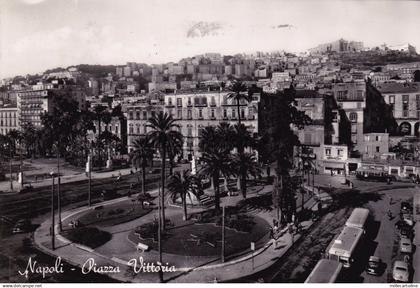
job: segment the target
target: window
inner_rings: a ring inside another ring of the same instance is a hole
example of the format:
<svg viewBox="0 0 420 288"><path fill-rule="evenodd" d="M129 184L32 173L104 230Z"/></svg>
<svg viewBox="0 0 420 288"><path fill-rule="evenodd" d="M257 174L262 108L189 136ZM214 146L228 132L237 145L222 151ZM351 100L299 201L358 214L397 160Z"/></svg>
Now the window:
<svg viewBox="0 0 420 288"><path fill-rule="evenodd" d="M232 118L235 119L236 119L236 110L233 109L232 112Z"/></svg>
<svg viewBox="0 0 420 288"><path fill-rule="evenodd" d="M144 134L147 134L147 125L143 125Z"/></svg>
<svg viewBox="0 0 420 288"><path fill-rule="evenodd" d="M241 118L244 119L245 117L245 111L243 108L241 111Z"/></svg>
<svg viewBox="0 0 420 288"><path fill-rule="evenodd" d="M147 111L143 111L143 119L146 120L147 120Z"/></svg>
<svg viewBox="0 0 420 288"><path fill-rule="evenodd" d="M187 131L187 135L188 137L192 137L192 127L190 126L188 126Z"/></svg>
<svg viewBox="0 0 420 288"><path fill-rule="evenodd" d="M378 134L375 138L376 141L381 141L381 138Z"/></svg>
<svg viewBox="0 0 420 288"><path fill-rule="evenodd" d="M198 116L201 120L203 118L202 109L199 109L198 112L199 115Z"/></svg>
<svg viewBox="0 0 420 288"><path fill-rule="evenodd" d="M380 147L378 146L376 146L376 152L380 152Z"/></svg>
<svg viewBox="0 0 420 288"><path fill-rule="evenodd" d="M168 105L171 106L172 106L172 98L168 98Z"/></svg>
<svg viewBox="0 0 420 288"><path fill-rule="evenodd" d="M190 96L188 99L187 105L190 106L192 105L191 98Z"/></svg>
<svg viewBox="0 0 420 288"><path fill-rule="evenodd" d="M351 133L357 133L357 124L352 124L351 127Z"/></svg>
<svg viewBox="0 0 420 288"><path fill-rule="evenodd" d="M330 148L326 148L325 151L326 156L331 156L331 149Z"/></svg>
<svg viewBox="0 0 420 288"><path fill-rule="evenodd" d="M129 134L133 134L133 124L130 124L129 127Z"/></svg>
<svg viewBox="0 0 420 288"><path fill-rule="evenodd" d="M351 112L349 116L351 122L357 122L357 113L353 112Z"/></svg>
<svg viewBox="0 0 420 288"><path fill-rule="evenodd" d="M192 111L193 110L189 109L187 111L187 117L188 119L192 119Z"/></svg>
<svg viewBox="0 0 420 288"><path fill-rule="evenodd" d="M409 101L409 95L403 95L403 103L408 103Z"/></svg>
<svg viewBox="0 0 420 288"><path fill-rule="evenodd" d="M140 118L140 112L138 111L136 111L136 119L139 120Z"/></svg>
<svg viewBox="0 0 420 288"><path fill-rule="evenodd" d="M343 150L342 149L338 149L337 151L337 155L340 156L344 155L343 154Z"/></svg>
<svg viewBox="0 0 420 288"><path fill-rule="evenodd" d="M136 126L136 133L139 134L140 134L140 126L138 123Z"/></svg>
<svg viewBox="0 0 420 288"><path fill-rule="evenodd" d="M215 98L213 95L211 98L211 106L216 106L216 103Z"/></svg>
<svg viewBox="0 0 420 288"><path fill-rule="evenodd" d="M395 96L394 95L390 95L389 98L389 104L395 104Z"/></svg>
<svg viewBox="0 0 420 288"><path fill-rule="evenodd" d="M215 110L213 109L211 109L211 118L215 118Z"/></svg>
<svg viewBox="0 0 420 288"><path fill-rule="evenodd" d="M131 110L129 113L129 120L133 119L133 113ZM7 115L7 114L6 113L6 115Z"/></svg>
<svg viewBox="0 0 420 288"><path fill-rule="evenodd" d="M182 99L181 98L177 98L177 105L178 107L182 107Z"/></svg>
<svg viewBox="0 0 420 288"><path fill-rule="evenodd" d="M337 94L337 100L340 101L347 100L347 90L343 91L338 91Z"/></svg>
<svg viewBox="0 0 420 288"><path fill-rule="evenodd" d="M225 109L223 109L223 118L227 118L227 110Z"/></svg>
<svg viewBox="0 0 420 288"><path fill-rule="evenodd" d="M178 119L182 119L182 111L183 110L179 109L177 111L177 117Z"/></svg>

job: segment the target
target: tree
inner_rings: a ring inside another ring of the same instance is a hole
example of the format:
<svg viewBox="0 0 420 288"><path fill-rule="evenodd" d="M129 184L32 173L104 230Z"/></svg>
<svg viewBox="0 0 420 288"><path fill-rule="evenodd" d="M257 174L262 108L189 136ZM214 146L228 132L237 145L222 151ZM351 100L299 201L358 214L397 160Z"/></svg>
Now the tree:
<svg viewBox="0 0 420 288"><path fill-rule="evenodd" d="M245 148L251 147L256 149L256 142L247 128L242 124L238 124L234 126L232 138L228 138L227 141L230 141L235 148L237 149L238 153L238 159L245 159L244 154ZM243 166L246 164L242 164L239 161L237 167L238 171L237 176L238 174L238 188L241 192L244 198L246 198L246 177L247 177L246 173L247 169Z"/></svg>
<svg viewBox="0 0 420 288"><path fill-rule="evenodd" d="M137 139L133 142L133 146L134 150L132 151L130 156L132 164L136 169L141 167L142 175L142 194L145 194L146 170L145 172L148 163L153 160L153 156L154 152L152 144L147 134L145 137L141 137ZM138 179L140 183L140 178L138 178Z"/></svg>
<svg viewBox="0 0 420 288"><path fill-rule="evenodd" d="M191 195L198 196L199 191L200 181L197 176L191 175L190 170L183 170L182 174L178 171L171 175L168 182L168 190L170 194L174 203L179 196L182 202L184 213L184 218L185 222L188 218L187 211L187 196L192 203Z"/></svg>
<svg viewBox="0 0 420 288"><path fill-rule="evenodd" d="M32 123L29 123L22 126L22 131L23 141L26 151L26 153L28 157L32 157L34 155L35 151L37 134L36 130Z"/></svg>
<svg viewBox="0 0 420 288"><path fill-rule="evenodd" d="M262 103L263 109L262 122L262 132L266 144L264 149L268 149L264 154L271 154L270 158L277 162L276 174L278 178L273 193L278 196L272 198L278 199L279 203L273 203L278 206L285 212L286 219L290 220L293 213L293 207L295 207L294 198L294 191L290 181L289 172L293 165L293 157L294 147L299 145L299 141L292 127L299 129L303 129L304 125L311 123L311 119L302 111L297 110L295 106L295 91L292 87L282 92L278 92L277 95L271 95L263 94Z"/></svg>
<svg viewBox="0 0 420 288"><path fill-rule="evenodd" d="M166 170L165 172L166 164L166 159L168 148L177 145L176 143L183 143L183 138L182 134L175 129L179 128L172 116L166 113L161 112L156 114L148 120L147 127L151 128L149 135L151 141L156 149L158 149L161 159L161 191L162 227L164 231L166 223L164 209L165 199L165 184Z"/></svg>
<svg viewBox="0 0 420 288"><path fill-rule="evenodd" d="M241 178L242 181L241 186L241 192L244 198L246 198L246 179L247 179L249 175L253 176L254 178L260 175L261 175L261 170L254 153L245 153L239 154L239 153L234 155L233 160L233 164L238 175L242 175Z"/></svg>
<svg viewBox="0 0 420 288"><path fill-rule="evenodd" d="M229 153L222 149L217 148L202 153L201 161L203 164L199 171L199 174L211 178L213 183L214 189L215 199L215 209L218 214L220 211L220 191L219 178L221 174L227 177L233 174L233 167L231 157Z"/></svg>
<svg viewBox="0 0 420 288"><path fill-rule="evenodd" d="M231 93L228 94L228 98L233 100L236 101L238 117L238 125L242 124L241 123L241 110L240 108L241 102L245 101L249 102L251 100L251 96L248 94L246 85L239 81L235 81L231 87L230 88Z"/></svg>
<svg viewBox="0 0 420 288"><path fill-rule="evenodd" d="M94 117L98 124L98 139L102 132L102 124L103 118L107 108L106 107L101 105L97 105L94 109ZM101 150L102 148L98 142L99 145L97 145L99 161L100 165L102 165L102 157ZM107 117L106 115L105 117Z"/></svg>

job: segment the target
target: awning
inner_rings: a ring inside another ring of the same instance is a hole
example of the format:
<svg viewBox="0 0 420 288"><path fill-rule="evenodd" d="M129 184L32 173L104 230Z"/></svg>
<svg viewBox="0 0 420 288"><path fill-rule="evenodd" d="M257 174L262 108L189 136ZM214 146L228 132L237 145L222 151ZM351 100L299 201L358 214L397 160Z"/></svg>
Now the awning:
<svg viewBox="0 0 420 288"><path fill-rule="evenodd" d="M345 165L345 163L339 162L332 162L324 161L324 168L327 169L344 169Z"/></svg>

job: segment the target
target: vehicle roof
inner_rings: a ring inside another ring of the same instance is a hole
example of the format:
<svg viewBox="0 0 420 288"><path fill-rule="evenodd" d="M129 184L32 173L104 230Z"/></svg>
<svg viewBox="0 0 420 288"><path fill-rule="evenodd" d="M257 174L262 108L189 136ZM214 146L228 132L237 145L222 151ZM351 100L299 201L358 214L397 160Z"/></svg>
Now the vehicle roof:
<svg viewBox="0 0 420 288"><path fill-rule="evenodd" d="M326 259L320 259L306 280L305 283L330 283L335 282L336 279L342 268L342 264L340 262L332 260Z"/></svg>
<svg viewBox="0 0 420 288"><path fill-rule="evenodd" d="M353 251L363 234L363 229L362 229L355 227L351 227L345 226L341 233L339 235L333 242L332 246L329 250L329 254L332 254L340 256L350 257L351 252Z"/></svg>
<svg viewBox="0 0 420 288"><path fill-rule="evenodd" d="M411 244L411 240L406 238L401 238L400 242L402 243L406 243Z"/></svg>
<svg viewBox="0 0 420 288"><path fill-rule="evenodd" d="M394 262L394 268L397 267L403 267L407 269L408 269L408 265L407 263L403 261L398 260Z"/></svg>
<svg viewBox="0 0 420 288"><path fill-rule="evenodd" d="M381 261L381 258L377 256L370 256L369 259L369 261L377 261L377 262Z"/></svg>
<svg viewBox="0 0 420 288"><path fill-rule="evenodd" d="M355 208L350 216L346 222L346 226L350 226L354 227L363 228L364 225L367 219L369 214L369 210L364 208Z"/></svg>

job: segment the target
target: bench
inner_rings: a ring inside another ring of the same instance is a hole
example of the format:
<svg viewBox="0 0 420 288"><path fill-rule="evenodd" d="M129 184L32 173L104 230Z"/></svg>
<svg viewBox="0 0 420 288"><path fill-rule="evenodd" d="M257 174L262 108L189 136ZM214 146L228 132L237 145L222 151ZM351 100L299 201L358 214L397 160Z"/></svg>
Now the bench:
<svg viewBox="0 0 420 288"><path fill-rule="evenodd" d="M149 248L149 246L145 244L139 242L137 245L137 251L139 250L143 250L141 251L144 252L148 250Z"/></svg>

